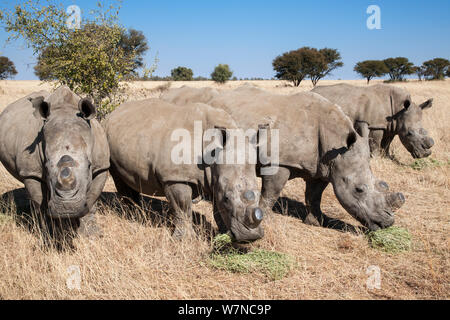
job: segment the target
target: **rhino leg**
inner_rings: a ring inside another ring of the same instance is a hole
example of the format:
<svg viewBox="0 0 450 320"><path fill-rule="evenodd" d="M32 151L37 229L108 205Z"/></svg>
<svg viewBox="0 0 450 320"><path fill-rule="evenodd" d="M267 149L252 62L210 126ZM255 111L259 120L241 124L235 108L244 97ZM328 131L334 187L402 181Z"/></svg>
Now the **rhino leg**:
<svg viewBox="0 0 450 320"><path fill-rule="evenodd" d="M305 218L304 223L311 225L318 226L326 226L328 219L322 212L320 206L322 195L328 184L328 182L316 179L314 180L307 180L306 183L305 200L306 204L307 214Z"/></svg>
<svg viewBox="0 0 450 320"><path fill-rule="evenodd" d="M213 213L214 219L218 227L219 233L222 234L227 233L228 230L225 223L222 218L215 202L214 203L214 215Z"/></svg>
<svg viewBox="0 0 450 320"><path fill-rule="evenodd" d="M261 199L260 201L262 205L266 212L271 212L273 206L278 199L281 192L290 177L291 173L289 169L284 167L279 167L278 172L274 175L268 175L262 176L262 186Z"/></svg>
<svg viewBox="0 0 450 320"><path fill-rule="evenodd" d="M182 183L169 183L164 186L164 193L170 204L172 211L174 222L174 230L172 234L174 238L179 240L183 238L192 236L195 234L193 229L192 222L192 210L191 206L192 200L192 188L188 184Z"/></svg>
<svg viewBox="0 0 450 320"><path fill-rule="evenodd" d="M109 170L109 171L113 179L115 186L120 197L127 205L132 206L136 205L140 206L141 204L141 197L139 192L129 187L125 182L124 183L116 172L112 164Z"/></svg>
<svg viewBox="0 0 450 320"><path fill-rule="evenodd" d="M372 157L373 156L375 156L382 155L381 142L383 138L384 132L382 131L374 130L376 131L371 131L369 137L369 145Z"/></svg>
<svg viewBox="0 0 450 320"><path fill-rule="evenodd" d="M40 229L44 228L47 224L47 220L45 215L46 205L46 191L46 187L39 181L32 179L25 179L24 182L25 188L28 194L31 205L31 212L33 221Z"/></svg>

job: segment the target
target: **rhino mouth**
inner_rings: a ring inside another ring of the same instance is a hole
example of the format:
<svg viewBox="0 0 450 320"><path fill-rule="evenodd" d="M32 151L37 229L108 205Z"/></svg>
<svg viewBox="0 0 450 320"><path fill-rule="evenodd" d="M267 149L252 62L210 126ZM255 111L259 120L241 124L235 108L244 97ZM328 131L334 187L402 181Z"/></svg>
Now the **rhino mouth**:
<svg viewBox="0 0 450 320"><path fill-rule="evenodd" d="M260 225L256 228L251 228L234 218L233 217L229 231L231 233L233 241L237 243L247 243L255 241L261 239L264 235L264 231Z"/></svg>

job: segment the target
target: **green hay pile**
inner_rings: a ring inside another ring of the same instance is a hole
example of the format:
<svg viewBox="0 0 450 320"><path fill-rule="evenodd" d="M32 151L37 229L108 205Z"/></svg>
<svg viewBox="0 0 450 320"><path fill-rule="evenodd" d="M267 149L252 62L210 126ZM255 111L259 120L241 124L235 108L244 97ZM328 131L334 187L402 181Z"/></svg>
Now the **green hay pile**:
<svg viewBox="0 0 450 320"><path fill-rule="evenodd" d="M409 166L412 168L419 171L428 168L432 168L445 166L446 164L447 163L431 158L424 158L422 159L417 159ZM450 165L450 160L449 162L448 160L447 165Z"/></svg>
<svg viewBox="0 0 450 320"><path fill-rule="evenodd" d="M372 247L388 253L397 253L411 250L411 237L409 233L406 229L399 227L393 226L388 228L370 232L367 235L369 243Z"/></svg>
<svg viewBox="0 0 450 320"><path fill-rule="evenodd" d="M243 253L237 249L233 248L231 238L227 235L222 234L213 239L213 252L209 258L209 265L215 268L235 273L261 273L268 277L271 281L283 279L294 266L294 260L289 256L285 254L277 252L259 249L247 253Z"/></svg>

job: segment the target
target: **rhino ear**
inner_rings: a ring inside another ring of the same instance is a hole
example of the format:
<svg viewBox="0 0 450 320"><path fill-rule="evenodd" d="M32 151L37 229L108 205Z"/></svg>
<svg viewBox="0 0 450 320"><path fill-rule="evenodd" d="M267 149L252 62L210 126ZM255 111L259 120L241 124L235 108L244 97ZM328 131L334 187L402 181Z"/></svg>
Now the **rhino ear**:
<svg viewBox="0 0 450 320"><path fill-rule="evenodd" d="M368 139L369 137L370 132L369 125L367 122L361 121L357 121L355 124L355 129L359 135L363 138Z"/></svg>
<svg viewBox="0 0 450 320"><path fill-rule="evenodd" d="M433 99L430 99L420 105L420 107L422 110L426 109L431 108L433 101Z"/></svg>
<svg viewBox="0 0 450 320"><path fill-rule="evenodd" d="M226 128L217 126L215 126L215 129L219 130L222 136L222 147L225 148L227 141L227 135Z"/></svg>
<svg viewBox="0 0 450 320"><path fill-rule="evenodd" d="M357 140L357 133L353 131L352 133L351 131L349 135L348 135L346 143L347 143L347 148L349 149L354 145Z"/></svg>
<svg viewBox="0 0 450 320"><path fill-rule="evenodd" d="M90 120L94 118L96 115L96 108L90 100L86 98L84 98L80 100L78 104L78 108L80 112L82 117L86 120Z"/></svg>
<svg viewBox="0 0 450 320"><path fill-rule="evenodd" d="M39 119L40 118L44 120L48 119L48 118L50 114L50 105L48 102L44 101L44 97L40 96L41 97L31 98L27 99L32 103L34 110L35 108L34 115L35 117Z"/></svg>
<svg viewBox="0 0 450 320"><path fill-rule="evenodd" d="M412 102L408 99L407 98L404 102L404 108L407 109L410 107L411 103Z"/></svg>

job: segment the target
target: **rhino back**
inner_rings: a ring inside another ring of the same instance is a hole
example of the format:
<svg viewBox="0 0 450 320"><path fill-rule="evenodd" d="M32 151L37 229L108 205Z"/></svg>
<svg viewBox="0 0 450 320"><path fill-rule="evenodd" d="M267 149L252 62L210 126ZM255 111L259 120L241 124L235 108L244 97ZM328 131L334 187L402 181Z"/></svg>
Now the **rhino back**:
<svg viewBox="0 0 450 320"><path fill-rule="evenodd" d="M42 164L40 160L40 154L39 145L41 141L40 131L44 122L34 115L34 109L31 103L28 99L42 96L45 98L49 96L49 93L45 91L40 91L31 94L7 106L0 116L0 160L8 171L19 181L23 181L24 178L32 176L38 178L42 178Z"/></svg>
<svg viewBox="0 0 450 320"><path fill-rule="evenodd" d="M202 104L193 104L182 107L157 99L150 99L141 101L125 103L111 113L106 122L106 129L108 141L110 146L111 158L115 168L126 183L142 193L162 195L162 183L175 181L186 182L202 186L204 182L204 173L200 166L194 162L194 153L190 154L191 164L174 164L171 157L172 150L181 140L171 141L172 133L177 129L186 130L190 137L194 137L194 122L201 123L203 129L214 127L213 122L217 125L228 127L233 125L230 118L224 113Z"/></svg>
<svg viewBox="0 0 450 320"><path fill-rule="evenodd" d="M335 105L315 94L309 93L303 93L293 96L277 95L255 88L242 88L238 91L224 93L209 102L214 106L222 108L230 113L240 127L247 128L267 124L273 129L279 130L280 164L298 169L307 177L316 176L321 155L321 148L338 148L345 144L345 135L348 131L351 124L345 115ZM336 129L336 133L328 134L329 129Z"/></svg>
<svg viewBox="0 0 450 320"><path fill-rule="evenodd" d="M353 122L360 121L368 122L372 127L387 128L388 124L387 118L391 116L393 111L393 105L391 101L391 93L394 88L388 85L379 84L368 87L361 87L344 84L337 85L317 87L312 91L323 96L333 102L341 106L346 115L350 117Z"/></svg>

